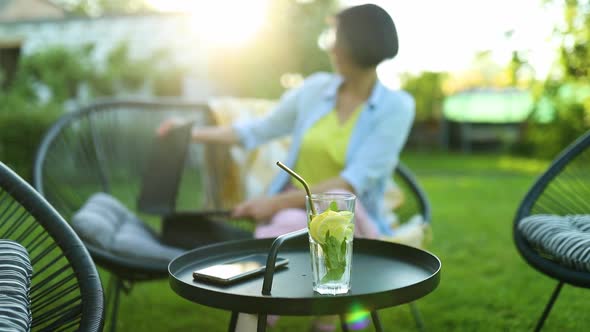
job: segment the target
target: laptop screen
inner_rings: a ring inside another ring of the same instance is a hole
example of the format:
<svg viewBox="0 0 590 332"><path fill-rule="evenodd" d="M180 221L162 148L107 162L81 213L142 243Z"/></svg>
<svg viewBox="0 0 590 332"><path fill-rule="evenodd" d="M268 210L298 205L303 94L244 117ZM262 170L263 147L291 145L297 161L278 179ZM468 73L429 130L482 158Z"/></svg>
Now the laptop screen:
<svg viewBox="0 0 590 332"><path fill-rule="evenodd" d="M194 122L190 122L174 129L170 131L164 136L155 136L151 149L149 153L142 177L141 187L137 204L138 210L145 213L160 215L170 214L174 211L180 182L185 164L188 147L191 137L191 130Z"/></svg>

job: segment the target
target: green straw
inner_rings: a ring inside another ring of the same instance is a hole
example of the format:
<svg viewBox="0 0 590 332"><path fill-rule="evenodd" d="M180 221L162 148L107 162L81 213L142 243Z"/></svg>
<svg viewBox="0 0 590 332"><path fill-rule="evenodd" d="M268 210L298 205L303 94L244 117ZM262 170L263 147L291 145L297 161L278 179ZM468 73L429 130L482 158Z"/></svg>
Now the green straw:
<svg viewBox="0 0 590 332"><path fill-rule="evenodd" d="M302 184L305 189L306 190L308 199L312 214L313 215L315 216L317 214L315 208L311 199L311 192L308 185L304 179L288 167L279 161L277 161L277 165L288 173Z"/></svg>

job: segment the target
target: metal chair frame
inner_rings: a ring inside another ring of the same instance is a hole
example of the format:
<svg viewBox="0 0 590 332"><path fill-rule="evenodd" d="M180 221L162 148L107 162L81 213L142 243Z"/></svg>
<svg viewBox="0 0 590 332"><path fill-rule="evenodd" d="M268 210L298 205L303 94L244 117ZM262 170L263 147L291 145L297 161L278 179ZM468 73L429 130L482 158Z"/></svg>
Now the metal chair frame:
<svg viewBox="0 0 590 332"><path fill-rule="evenodd" d="M590 130L564 150L552 163L549 167L536 181L525 196L518 209L513 222L513 237L516 247L523 258L528 264L541 273L557 280L558 282L535 327L535 331L541 330L564 284L569 284L577 287L590 288L590 273L572 269L541 256L528 242L518 230L518 223L525 217L537 213L557 213L549 207L544 207L539 204L540 200L547 199L548 189L559 180L559 176L563 174L570 165L575 162L590 162ZM576 202L575 211L556 200L552 200L552 208L559 207L559 213L590 213L590 203ZM567 203L571 196L581 194L573 191L562 197L563 203ZM590 183L585 187L586 193L590 194ZM590 177L590 163L584 163L588 169Z"/></svg>
<svg viewBox="0 0 590 332"><path fill-rule="evenodd" d="M29 253L33 269L30 294L32 315L32 331L102 331L104 311L104 296L98 273L90 255L76 234L54 208L25 181L9 168L0 162L0 238L13 240L24 246Z"/></svg>
<svg viewBox="0 0 590 332"><path fill-rule="evenodd" d="M107 288L107 315L111 331L116 331L116 327L121 293L128 294L135 282L163 279L168 277L167 264L119 256L85 241L86 247L97 264L111 273ZM44 174L44 168L50 149L62 131L66 129L81 119L95 115L99 112L116 112L120 109L130 108L137 108L147 112L164 112L170 107L187 112L205 107L202 103L198 103L174 101L124 101L106 100L97 102L64 115L55 122L45 135L37 151L33 169L33 183L38 192L49 199L47 195L51 189L45 181ZM97 169L103 191L109 193L111 188L103 169L100 165ZM93 146L97 161L102 160L101 152L104 148L97 145L99 141L93 136ZM183 213L183 217L188 218L187 213ZM169 219L174 216L164 216Z"/></svg>

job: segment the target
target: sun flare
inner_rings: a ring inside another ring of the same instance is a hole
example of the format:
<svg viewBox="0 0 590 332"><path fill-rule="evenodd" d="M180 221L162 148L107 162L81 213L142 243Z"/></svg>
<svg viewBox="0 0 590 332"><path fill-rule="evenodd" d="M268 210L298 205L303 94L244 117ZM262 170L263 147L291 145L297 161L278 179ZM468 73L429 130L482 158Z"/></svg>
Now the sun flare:
<svg viewBox="0 0 590 332"><path fill-rule="evenodd" d="M242 45L253 37L263 25L267 14L268 0L218 0L214 1L204 0L148 0L150 5L157 10L167 12L181 12L190 14L192 17L192 28L208 42L213 45L230 47Z"/></svg>

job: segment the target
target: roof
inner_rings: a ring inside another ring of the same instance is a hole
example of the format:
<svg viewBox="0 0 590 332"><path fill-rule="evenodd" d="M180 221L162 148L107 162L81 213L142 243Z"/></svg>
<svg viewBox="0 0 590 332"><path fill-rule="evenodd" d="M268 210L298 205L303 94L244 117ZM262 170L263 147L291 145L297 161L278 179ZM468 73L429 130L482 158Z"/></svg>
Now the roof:
<svg viewBox="0 0 590 332"><path fill-rule="evenodd" d="M61 18L65 17L65 12L62 8L47 0L0 0L0 22L13 22L25 20L33 20L51 18Z"/></svg>

